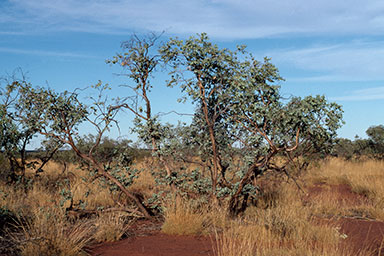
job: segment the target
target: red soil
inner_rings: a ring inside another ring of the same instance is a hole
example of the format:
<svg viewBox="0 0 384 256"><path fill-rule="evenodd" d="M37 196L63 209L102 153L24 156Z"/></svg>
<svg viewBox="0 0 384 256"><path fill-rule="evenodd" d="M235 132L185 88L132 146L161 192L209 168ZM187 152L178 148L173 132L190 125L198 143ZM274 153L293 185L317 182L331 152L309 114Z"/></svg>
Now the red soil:
<svg viewBox="0 0 384 256"><path fill-rule="evenodd" d="M379 253L384 253L384 222L355 218L346 218L348 217L335 220L331 220L323 219L319 222L330 222L340 227L340 233L348 235L342 243L342 246L352 250L356 255L365 248L372 252L371 255L382 255ZM308 195L305 200L310 201L322 193L331 193L342 206L357 206L368 202L368 199L364 196L353 192L349 186L344 184L334 185L318 184L307 189Z"/></svg>
<svg viewBox="0 0 384 256"><path fill-rule="evenodd" d="M198 236L182 236L168 235L160 233L161 223L153 223L146 221L141 221L132 226L133 233L126 239L112 243L105 243L97 246L91 249L91 255L96 256L123 256L127 255L132 256L188 256L209 255L213 255L212 239L210 237Z"/></svg>
<svg viewBox="0 0 384 256"><path fill-rule="evenodd" d="M356 254L364 248L368 248L373 253L370 255L382 255L384 252L384 222L383 222L345 218L338 221L341 227L340 232L349 236L344 240L343 245L348 248L351 248Z"/></svg>
<svg viewBox="0 0 384 256"><path fill-rule="evenodd" d="M180 236L175 236L158 233L155 233L149 236L145 236L130 238L117 242L108 244L104 244L93 249L91 255L98 255L123 256L127 255L134 256L186 256L209 255L213 255L213 252L210 237Z"/></svg>
<svg viewBox="0 0 384 256"><path fill-rule="evenodd" d="M214 255L213 247L214 243L213 238L200 236L177 236L161 234L160 229L161 223L144 222L137 223L132 229L133 233L128 238L118 242L101 244L91 249L91 255L96 256L123 256L127 255L134 256L185 256ZM356 255L363 249L370 248L372 255L381 255L384 251L384 222L349 218L342 218L338 220L331 220L321 219L318 223L330 222L340 227L340 233L347 235L341 245L353 251ZM336 195L339 199L341 203L351 205L358 205L367 200L365 197L352 192L347 185L332 185L327 188L321 184L308 189L308 195L306 199L309 201L317 195L326 191Z"/></svg>

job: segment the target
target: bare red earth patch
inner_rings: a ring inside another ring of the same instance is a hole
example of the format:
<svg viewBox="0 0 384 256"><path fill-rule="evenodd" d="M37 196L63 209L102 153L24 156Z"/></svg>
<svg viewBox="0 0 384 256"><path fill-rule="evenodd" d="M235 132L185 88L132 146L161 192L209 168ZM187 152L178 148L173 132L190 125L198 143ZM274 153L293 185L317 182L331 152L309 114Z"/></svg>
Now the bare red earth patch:
<svg viewBox="0 0 384 256"><path fill-rule="evenodd" d="M118 242L101 245L93 249L91 255L96 256L102 255L111 256L124 256L128 255L133 256L188 256L209 255L213 255L212 243L210 237L182 236L167 235L159 233L152 234L154 235L129 238Z"/></svg>
<svg viewBox="0 0 384 256"><path fill-rule="evenodd" d="M161 225L159 222L155 223L148 221L139 221L132 226L132 232L128 238L117 242L100 244L90 249L91 255L96 256L164 256L188 256L213 255L212 239L210 237L202 236L184 236L168 235L160 233Z"/></svg>
<svg viewBox="0 0 384 256"><path fill-rule="evenodd" d="M356 254L362 250L367 248L372 251L372 255L382 255L384 252L384 222L364 220L347 218L344 218L338 221L341 227L340 232L347 235L347 238L344 240L343 245L352 249Z"/></svg>

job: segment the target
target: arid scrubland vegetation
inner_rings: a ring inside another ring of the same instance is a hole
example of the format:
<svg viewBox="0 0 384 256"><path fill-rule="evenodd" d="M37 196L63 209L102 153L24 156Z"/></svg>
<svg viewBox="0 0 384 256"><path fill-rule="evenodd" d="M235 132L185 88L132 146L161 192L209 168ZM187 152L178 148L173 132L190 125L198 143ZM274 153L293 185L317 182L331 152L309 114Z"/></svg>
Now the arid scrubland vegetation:
<svg viewBox="0 0 384 256"><path fill-rule="evenodd" d="M341 231L339 220L343 218L353 218L384 221L384 192L382 184L384 162L376 160L367 160L359 162L353 162L336 158L331 158L320 162L317 166L311 166L306 174L300 177L298 181L304 191L300 191L294 183L277 177L273 177L274 184L269 184L271 177L259 181L264 184L263 191L256 202L251 202L244 213L235 218L229 218L224 205L213 206L195 199L187 199L180 197L175 200L168 198L160 199L161 209L156 218L162 221L162 232L169 234L184 235L204 235L212 238L215 255L381 255L368 245L364 249L357 252L347 242L349 237ZM2 184L1 190L2 226L2 239L3 253L27 255L85 255L90 246L107 241L116 241L132 234L133 223L144 217L120 194L111 192L109 188L97 182L91 183L83 178L88 174L71 164L63 174L61 164L50 162L41 177L27 171L26 177L30 175L33 180L28 188ZM150 172L151 167L146 167L129 189L133 192L139 191L147 198L159 190L166 189L157 187L155 179ZM341 194L331 188L337 185L347 185L356 196ZM311 193L311 188L321 185L324 190L319 193Z"/></svg>
<svg viewBox="0 0 384 256"><path fill-rule="evenodd" d="M338 104L327 102L324 96L293 97L286 99L279 94L281 76L267 58L260 63L240 45L235 51L222 49L211 43L205 33L186 40L171 39L161 45L154 34L144 38L134 36L122 45L122 52L106 62L112 65L120 65L130 82L126 87L128 96L110 100L107 94L109 87L100 82L91 87L98 94L87 101L82 101L80 91L59 93L48 88L32 86L24 77L11 77L1 86L0 125L1 172L0 205L2 253L18 255L87 255L95 244L134 236L134 227L141 219L161 223L161 232L178 235L200 235L211 237L213 255L381 255L381 248L369 244L355 248L349 242L349 236L342 231L340 221L345 218L375 221L384 221L383 155L384 127L378 125L367 130L368 139L345 140L336 138L336 131L342 124L342 110ZM186 97L179 100L194 102L195 108L191 124L164 124L151 106L151 78L161 66L171 71L167 86L179 86ZM133 130L125 131L137 133L141 144L134 144L127 140L116 140L105 137L111 126L118 126L117 116L122 111L134 116ZM31 153L26 150L28 144L37 134L45 138L40 151ZM81 128L84 123L94 128L95 134L81 135Z"/></svg>

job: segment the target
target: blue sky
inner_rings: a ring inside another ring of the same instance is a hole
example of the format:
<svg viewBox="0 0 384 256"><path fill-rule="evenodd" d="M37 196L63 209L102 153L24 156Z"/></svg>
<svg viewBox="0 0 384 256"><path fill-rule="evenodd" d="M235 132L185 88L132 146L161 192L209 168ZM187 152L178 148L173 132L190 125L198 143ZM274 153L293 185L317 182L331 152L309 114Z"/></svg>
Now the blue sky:
<svg viewBox="0 0 384 256"><path fill-rule="evenodd" d="M372 125L384 124L384 0L346 0L342 1L326 0L293 0L289 1L275 0L161 0L138 1L128 0L0 0L0 74L11 73L16 68L21 67L34 85L47 85L59 91L89 86L101 80L114 86L113 95L125 95L129 91L116 86L124 82L121 77L115 76L121 69L107 65L104 61L120 51L121 42L128 39L132 33L141 33L166 31L164 38L176 36L182 38L202 32L208 33L212 40L223 47L232 48L239 44L248 45L248 50L260 59L266 56L270 57L286 81L281 84L283 94L301 96L323 94L330 100L343 105L345 125L339 131L339 136L353 139L355 135L364 137L366 129ZM155 87L151 96L154 102L154 108L159 112L166 112L175 109L181 112L192 112L193 108L188 105L181 105L176 102L179 90L165 88L162 79L166 75L160 74L158 79L153 82ZM129 115L123 115L123 128L129 126ZM178 116L169 116L164 119L171 122Z"/></svg>

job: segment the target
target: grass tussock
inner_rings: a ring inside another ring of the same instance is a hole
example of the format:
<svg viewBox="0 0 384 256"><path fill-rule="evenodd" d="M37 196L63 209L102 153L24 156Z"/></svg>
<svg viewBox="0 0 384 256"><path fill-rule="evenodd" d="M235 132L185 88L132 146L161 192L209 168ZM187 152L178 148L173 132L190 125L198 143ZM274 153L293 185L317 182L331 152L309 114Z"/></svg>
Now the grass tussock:
<svg viewBox="0 0 384 256"><path fill-rule="evenodd" d="M200 208L196 208L191 204L185 201L181 200L177 200L174 202L168 202L164 210L164 223L162 227L162 232L167 234L178 235L198 235L203 234L206 230L206 225L205 225L207 217L205 210Z"/></svg>
<svg viewBox="0 0 384 256"><path fill-rule="evenodd" d="M21 232L12 235L17 244L22 255L38 256L39 255L87 255L84 249L87 245L104 242L111 242L120 240L128 231L132 220L129 215L119 212L100 213L98 216L90 219L73 221L69 221L61 210L57 209L47 208L36 212L31 218L20 218L18 227Z"/></svg>
<svg viewBox="0 0 384 256"><path fill-rule="evenodd" d="M85 223L80 222L73 224L66 222L62 212L57 211L50 209L43 209L36 212L32 218L20 218L21 236L14 238L16 240L22 255L30 256L47 255L69 256L76 255L86 255L83 249L92 239L92 235L93 227Z"/></svg>
<svg viewBox="0 0 384 256"><path fill-rule="evenodd" d="M97 243L106 242L111 242L120 240L124 236L126 235L129 230L132 220L129 215L122 212L112 212L108 213L100 213L94 221L95 231L93 234L93 238Z"/></svg>

